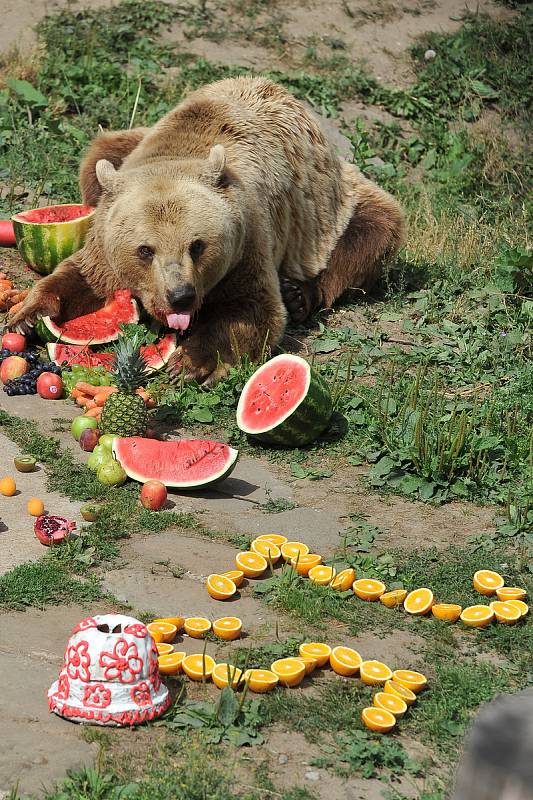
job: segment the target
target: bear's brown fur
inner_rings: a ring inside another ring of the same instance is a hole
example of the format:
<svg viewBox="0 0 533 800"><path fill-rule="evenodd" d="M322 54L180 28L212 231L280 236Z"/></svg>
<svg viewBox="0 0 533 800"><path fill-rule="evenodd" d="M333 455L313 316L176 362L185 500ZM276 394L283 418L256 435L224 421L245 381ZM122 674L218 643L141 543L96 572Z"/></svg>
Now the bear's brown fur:
<svg viewBox="0 0 533 800"><path fill-rule="evenodd" d="M222 376L239 354L248 353L253 360L280 341L289 311L295 320L303 319L318 307L328 307L349 288L367 287L376 279L383 258L397 252L403 240L403 216L394 198L363 177L356 167L340 160L307 110L283 88L267 79L241 77L211 84L196 91L152 128L106 133L94 140L81 165L80 180L84 203L99 204L86 245L35 286L13 324L19 326L32 325L37 317L49 314L63 320L95 309L117 288L129 288L152 316L162 321L195 317L190 334L183 340L178 357L182 369L199 380L211 382Z"/></svg>

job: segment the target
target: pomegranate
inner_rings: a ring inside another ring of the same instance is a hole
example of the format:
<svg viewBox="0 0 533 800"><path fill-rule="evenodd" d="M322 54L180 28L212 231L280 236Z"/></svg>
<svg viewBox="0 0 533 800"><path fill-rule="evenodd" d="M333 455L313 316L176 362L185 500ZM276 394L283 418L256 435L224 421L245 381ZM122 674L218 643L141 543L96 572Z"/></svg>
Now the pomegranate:
<svg viewBox="0 0 533 800"><path fill-rule="evenodd" d="M36 519L34 526L34 531L36 536L43 545L48 546L60 543L65 539L69 537L71 532L76 529L76 522L67 519L61 516L43 514Z"/></svg>

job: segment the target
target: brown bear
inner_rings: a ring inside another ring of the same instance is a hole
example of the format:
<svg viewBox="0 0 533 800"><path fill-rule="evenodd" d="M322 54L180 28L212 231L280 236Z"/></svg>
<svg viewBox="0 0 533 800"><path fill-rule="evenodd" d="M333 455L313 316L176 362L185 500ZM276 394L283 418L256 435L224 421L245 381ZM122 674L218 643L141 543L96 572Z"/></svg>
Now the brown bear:
<svg viewBox="0 0 533 800"><path fill-rule="evenodd" d="M281 340L288 312L295 321L302 321L318 308L330 307L348 288L368 288L378 276L381 261L397 252L403 240L403 215L395 200L337 155L310 114L288 91L268 79L243 77L215 82L194 92L152 128L105 133L94 140L81 164L80 179L83 201L98 208L85 246L35 285L12 325L24 328L32 325L39 316L49 315L61 321L95 309L118 288L129 288L154 318L187 334L182 341L176 364L189 376L210 384L221 376L245 352L254 360Z"/></svg>

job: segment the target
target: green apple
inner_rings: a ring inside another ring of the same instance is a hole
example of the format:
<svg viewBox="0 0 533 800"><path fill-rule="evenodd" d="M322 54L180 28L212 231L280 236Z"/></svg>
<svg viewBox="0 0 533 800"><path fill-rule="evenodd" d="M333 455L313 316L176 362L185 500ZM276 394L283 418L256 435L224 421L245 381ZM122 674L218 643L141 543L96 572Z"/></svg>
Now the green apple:
<svg viewBox="0 0 533 800"><path fill-rule="evenodd" d="M106 462L99 467L97 474L98 480L102 483L109 486L120 486L124 484L127 478L126 473L118 461L113 459Z"/></svg>
<svg viewBox="0 0 533 800"><path fill-rule="evenodd" d="M71 431L74 438L79 441L82 432L87 429L97 429L98 423L96 419L92 417L88 417L83 415L81 415L74 418L71 425Z"/></svg>

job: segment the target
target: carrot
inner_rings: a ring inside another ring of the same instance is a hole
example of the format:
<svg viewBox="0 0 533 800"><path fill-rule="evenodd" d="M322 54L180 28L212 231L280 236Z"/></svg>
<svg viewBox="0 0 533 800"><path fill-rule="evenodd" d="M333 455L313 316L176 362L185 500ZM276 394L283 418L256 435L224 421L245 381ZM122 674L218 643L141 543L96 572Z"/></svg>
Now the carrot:
<svg viewBox="0 0 533 800"><path fill-rule="evenodd" d="M0 272L0 280L8 280L8 277L6 273L4 272Z"/></svg>
<svg viewBox="0 0 533 800"><path fill-rule="evenodd" d="M102 410L101 407L96 406L92 408L91 408L85 412L84 416L93 417L97 419L99 419L101 415Z"/></svg>
<svg viewBox="0 0 533 800"><path fill-rule="evenodd" d="M5 290L12 289L13 285L11 281L7 279L0 279L0 288L1 290Z"/></svg>
<svg viewBox="0 0 533 800"><path fill-rule="evenodd" d="M118 391L115 387L113 387L114 391L103 392L99 392L94 396L94 400L97 406L103 407L108 398L114 393Z"/></svg>
<svg viewBox="0 0 533 800"><path fill-rule="evenodd" d="M10 290L9 301L12 304L16 304L21 303L25 300L29 293L29 289L21 291L15 290Z"/></svg>
<svg viewBox="0 0 533 800"><path fill-rule="evenodd" d="M85 406L86 410L89 410L97 407L97 405L94 400L95 399L89 398L85 401Z"/></svg>
<svg viewBox="0 0 533 800"><path fill-rule="evenodd" d="M85 407L89 399L93 399L85 395L80 393L76 399L76 401L77 405L81 407Z"/></svg>
<svg viewBox="0 0 533 800"><path fill-rule="evenodd" d="M92 385L82 381L78 381L75 386L80 392L93 398L99 391L101 387Z"/></svg>
<svg viewBox="0 0 533 800"><path fill-rule="evenodd" d="M82 395L82 394L74 385L74 387L71 392L71 397L76 400L78 397Z"/></svg>

